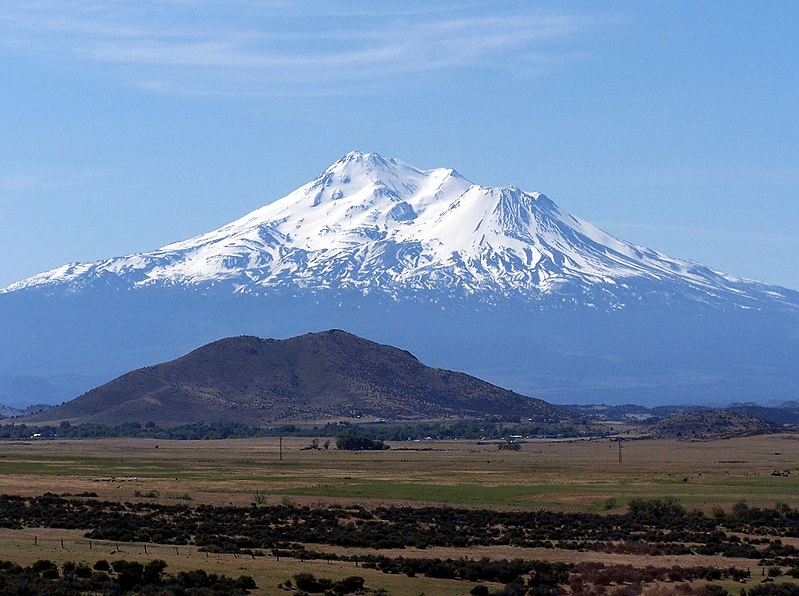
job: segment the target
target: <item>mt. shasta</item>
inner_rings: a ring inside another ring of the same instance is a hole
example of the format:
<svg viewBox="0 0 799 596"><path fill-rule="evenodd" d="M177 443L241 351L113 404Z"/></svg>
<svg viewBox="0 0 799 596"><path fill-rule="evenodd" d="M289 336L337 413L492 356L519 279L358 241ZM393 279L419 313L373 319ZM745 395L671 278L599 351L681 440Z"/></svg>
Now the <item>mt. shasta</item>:
<svg viewBox="0 0 799 596"><path fill-rule="evenodd" d="M724 275L694 262L674 258L616 239L589 223L564 213L546 196L512 187L490 188L474 185L451 169L422 170L372 153L351 152L294 192L216 230L148 252L89 263L69 264L18 282L0 292L3 333L18 346L0 360L0 389L4 370L7 388L48 385L17 400L58 399L136 367L176 356L205 342L239 333L283 338L334 326L412 351L429 363L465 371L531 396L560 401L613 402L759 401L792 398L799 375L799 292Z"/></svg>
<svg viewBox="0 0 799 596"><path fill-rule="evenodd" d="M474 185L449 168L421 171L402 162L370 153L351 152L314 180L286 196L212 232L150 252L91 263L67 265L12 285L6 291L43 287L53 291L86 289L107 284L115 287L180 286L202 288L217 285L230 286L232 291L258 294L277 288L300 291L354 289L364 293L382 292L398 299L431 294L449 297L473 295L491 303L502 297L615 308L645 299L647 294L668 300L677 295L703 301L745 304L765 298L796 302L796 295L771 287L726 276L695 263L673 258L618 240L586 222L561 212L546 196L512 187L490 188Z"/></svg>

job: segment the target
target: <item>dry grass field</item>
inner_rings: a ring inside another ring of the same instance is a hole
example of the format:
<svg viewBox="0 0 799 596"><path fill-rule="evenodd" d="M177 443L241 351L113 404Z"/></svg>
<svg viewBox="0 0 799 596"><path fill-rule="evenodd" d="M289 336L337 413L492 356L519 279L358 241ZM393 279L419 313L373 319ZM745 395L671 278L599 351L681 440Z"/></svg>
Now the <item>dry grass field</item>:
<svg viewBox="0 0 799 596"><path fill-rule="evenodd" d="M630 498L672 497L685 508L710 512L715 506L728 510L741 499L751 506L772 507L779 502L799 508L799 435L781 434L705 442L625 441L621 444L605 440L563 441L541 440L525 442L520 451L501 451L493 444L480 445L473 441L391 443L391 450L376 452L342 452L334 449L307 450L310 439L279 438L190 442L129 439L67 440L3 442L0 454L0 494L24 495L96 493L101 499L215 505L288 502L311 505L331 503L374 505L379 503L440 504L474 507L600 512L624 511ZM0 531L0 558L26 565L42 558L60 562L123 558L145 562L157 557L166 561L170 572L201 568L228 576L251 575L261 588L254 593L287 594L277 585L301 570L336 580L353 574L363 576L369 589L385 588L391 595L467 594L473 583L385 574L342 562L315 562L199 552L196 548L90 541L79 531L28 528ZM523 558L569 562L589 560L637 565L672 565L751 566L752 562L691 555L653 558L647 556L503 547L475 549L404 549L389 556ZM345 551L330 546L327 552Z"/></svg>
<svg viewBox="0 0 799 596"><path fill-rule="evenodd" d="M501 451L493 444L480 445L473 441L392 443L390 450L375 452L345 452L334 449L307 450L311 439L289 438L274 438L210 441L162 441L138 439L99 439L4 442L0 460L0 493L24 494L96 492L101 498L130 500L146 492L161 501L189 500L200 503L248 505L256 493L266 502L370 502L382 501L585 511L602 511L610 498L621 508L633 497L673 497L686 508L708 511L716 505L726 509L741 500L755 506L773 506L777 501L799 507L799 435L781 434L702 442L656 440L613 442L607 440L527 441L520 451Z"/></svg>

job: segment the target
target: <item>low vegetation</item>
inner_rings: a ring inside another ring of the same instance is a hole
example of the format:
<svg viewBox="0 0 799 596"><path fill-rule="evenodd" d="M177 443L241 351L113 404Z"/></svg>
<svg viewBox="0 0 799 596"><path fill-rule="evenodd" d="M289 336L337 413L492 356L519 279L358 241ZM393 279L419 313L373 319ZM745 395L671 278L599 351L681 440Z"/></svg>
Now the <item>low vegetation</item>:
<svg viewBox="0 0 799 596"><path fill-rule="evenodd" d="M9 561L0 561L0 594L26 595L81 596L88 594L99 596L116 596L120 594L150 594L162 596L244 596L257 587L253 579L247 575L232 579L223 575L209 574L202 570L174 574L165 573L166 563L161 560L153 560L146 564L134 561L117 560L110 563L102 558L91 567L84 563L66 562L60 566L49 560L39 560L26 568Z"/></svg>
<svg viewBox="0 0 799 596"><path fill-rule="evenodd" d="M298 506L289 504L236 507L169 505L148 502L128 503L46 494L40 497L0 496L0 526L13 529L29 526L85 530L87 538L118 542L142 542L194 546L213 552L253 554L254 550L271 550L275 555L306 559L339 559L338 554L310 551L301 545L360 547L378 550L403 548L505 546L617 552L644 552L648 555L701 554L750 559L761 565L799 566L799 549L774 537L799 539L799 510L781 504L774 508L759 508L740 503L730 512L715 511L712 516L684 509L672 499L632 500L625 514L558 513L549 511L509 511L439 507Z"/></svg>

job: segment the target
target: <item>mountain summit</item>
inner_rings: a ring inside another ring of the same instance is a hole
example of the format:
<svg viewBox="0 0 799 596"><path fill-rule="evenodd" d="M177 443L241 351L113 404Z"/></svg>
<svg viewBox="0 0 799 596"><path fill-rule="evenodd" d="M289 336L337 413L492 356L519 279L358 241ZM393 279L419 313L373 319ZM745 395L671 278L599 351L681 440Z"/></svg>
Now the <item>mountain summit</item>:
<svg viewBox="0 0 799 596"><path fill-rule="evenodd" d="M420 170L401 161L352 151L303 187L216 230L148 252L87 263L72 263L15 283L0 292L0 337L7 338L8 349L0 352L0 403L17 406L66 400L135 368L170 360L222 337L243 336L285 338L336 327L370 340L407 349L437 368L462 371L519 393L557 403L719 404L794 400L799 382L799 292L740 279L615 238L589 223L563 212L545 195L510 186L491 188L473 184L452 169Z"/></svg>
<svg viewBox="0 0 799 596"><path fill-rule="evenodd" d="M751 306L764 299L791 302L790 293L754 282L733 278L689 261L677 259L614 238L589 223L564 213L543 194L508 187L490 188L473 184L451 169L420 170L396 159L385 159L374 153L352 152L326 169L319 177L286 196L216 230L148 252L90 263L66 265L8 286L6 292L34 288L74 292L98 286L137 288L149 286L228 287L232 292L262 294L277 289L299 291L356 290L363 294L382 293L395 299L418 298L440 300L471 296L490 303L507 296L542 303L570 303L614 309L645 300L671 301L677 298Z"/></svg>

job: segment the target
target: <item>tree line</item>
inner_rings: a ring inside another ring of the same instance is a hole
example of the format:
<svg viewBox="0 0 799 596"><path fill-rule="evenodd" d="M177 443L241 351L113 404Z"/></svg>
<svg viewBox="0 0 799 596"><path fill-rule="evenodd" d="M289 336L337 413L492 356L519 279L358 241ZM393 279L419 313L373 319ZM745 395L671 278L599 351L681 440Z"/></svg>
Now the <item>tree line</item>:
<svg viewBox="0 0 799 596"><path fill-rule="evenodd" d="M287 424L266 428L235 422L197 423L173 426L160 426L151 421L146 423L130 422L114 425L91 423L72 424L66 420L58 425L34 425L9 423L0 426L0 439L26 440L34 437L38 439L123 438L152 438L162 440L212 440L277 436L322 437L359 436L375 441L403 441L423 439L503 440L511 435L556 437L576 437L580 434L574 427L542 423L502 421L493 417L481 421L465 420L448 423L359 424L333 423L324 425L306 426Z"/></svg>

